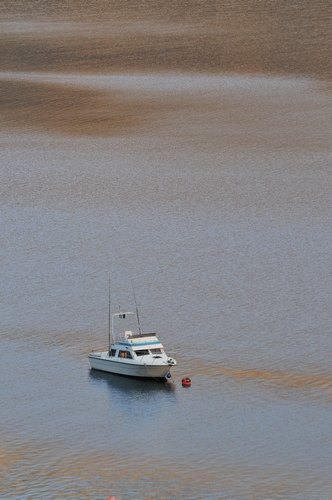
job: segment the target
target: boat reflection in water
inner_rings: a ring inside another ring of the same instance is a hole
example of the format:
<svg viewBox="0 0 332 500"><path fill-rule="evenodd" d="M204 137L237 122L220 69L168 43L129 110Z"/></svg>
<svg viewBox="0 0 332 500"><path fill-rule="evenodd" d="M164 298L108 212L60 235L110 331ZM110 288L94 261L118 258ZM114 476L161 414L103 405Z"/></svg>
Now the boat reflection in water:
<svg viewBox="0 0 332 500"><path fill-rule="evenodd" d="M107 384L108 387L116 392L119 392L128 394L143 395L146 397L153 396L156 394L160 394L160 391L174 391L176 387L176 384L168 382L166 378L160 379L146 379L143 381L142 379L133 377L129 378L121 375L113 374L93 369L89 371L89 376L90 382L94 385L103 385Z"/></svg>

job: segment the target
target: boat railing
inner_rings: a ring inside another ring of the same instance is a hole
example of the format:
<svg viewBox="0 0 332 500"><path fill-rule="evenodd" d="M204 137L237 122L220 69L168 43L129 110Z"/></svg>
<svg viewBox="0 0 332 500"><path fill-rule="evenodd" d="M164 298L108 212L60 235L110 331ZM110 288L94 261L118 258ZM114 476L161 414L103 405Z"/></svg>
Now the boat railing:
<svg viewBox="0 0 332 500"><path fill-rule="evenodd" d="M131 338L132 334L131 332L124 332L115 336L115 340L116 342L118 341L122 342L128 340L128 338Z"/></svg>
<svg viewBox="0 0 332 500"><path fill-rule="evenodd" d="M118 334L120 335L116 335L114 340L116 341L114 342L125 341L126 339L124 335L125 334Z"/></svg>
<svg viewBox="0 0 332 500"><path fill-rule="evenodd" d="M170 351L167 351L166 353L167 357L176 359L176 351L174 350Z"/></svg>

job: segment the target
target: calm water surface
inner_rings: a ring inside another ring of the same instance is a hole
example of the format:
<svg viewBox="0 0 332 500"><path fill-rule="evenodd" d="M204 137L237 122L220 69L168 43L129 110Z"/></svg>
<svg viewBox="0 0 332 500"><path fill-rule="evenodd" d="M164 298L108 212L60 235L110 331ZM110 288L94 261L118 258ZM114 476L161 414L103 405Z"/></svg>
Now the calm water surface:
<svg viewBox="0 0 332 500"><path fill-rule="evenodd" d="M331 162L332 158L331 95L330 82L306 77L196 72L180 73L175 66L152 72L105 71L97 73L44 68L9 67L4 64L0 79L4 97L1 137L1 315L0 498L103 499L112 493L119 500L166 499L332 499L332 443L331 420L332 399ZM173 371L174 383L132 380L90 371L86 356L92 348L106 347L108 331L108 279L111 275L111 308L134 308L131 279L135 286L143 331L157 331L167 350L176 349L178 365ZM8 13L7 29L36 35L36 25L15 24ZM182 389L181 378L185 375L192 377L192 388ZM58 30L67 30L66 23L58 21Z"/></svg>

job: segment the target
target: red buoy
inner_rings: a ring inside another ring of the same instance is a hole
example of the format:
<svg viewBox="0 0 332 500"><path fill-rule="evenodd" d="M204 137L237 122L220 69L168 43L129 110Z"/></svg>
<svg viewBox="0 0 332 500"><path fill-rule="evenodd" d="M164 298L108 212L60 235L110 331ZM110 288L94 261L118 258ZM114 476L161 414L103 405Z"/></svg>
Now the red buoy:
<svg viewBox="0 0 332 500"><path fill-rule="evenodd" d="M191 379L188 377L184 377L182 380L182 386L185 387L190 387L191 385Z"/></svg>

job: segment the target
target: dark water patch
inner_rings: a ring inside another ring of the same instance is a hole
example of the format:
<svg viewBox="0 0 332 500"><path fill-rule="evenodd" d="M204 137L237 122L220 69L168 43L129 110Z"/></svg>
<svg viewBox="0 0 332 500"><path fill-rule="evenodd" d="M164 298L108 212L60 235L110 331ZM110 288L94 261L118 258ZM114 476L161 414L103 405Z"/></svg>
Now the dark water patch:
<svg viewBox="0 0 332 500"><path fill-rule="evenodd" d="M56 4L56 9L48 2L14 2L1 8L8 24L16 20L22 24L21 34L16 26L14 35L10 33L13 27L4 25L1 64L1 68L6 70L75 71L112 71L121 69L150 70L178 70L249 73L293 74L312 75L327 79L331 79L331 38L330 33L331 5L327 0L298 2L258 2L253 1L219 2L214 1L185 3L178 1L164 3L159 1L139 2L131 0L127 2L76 2L66 1ZM36 26L35 33L31 33L31 25L26 25L28 20L36 23L36 19L45 22L59 24L70 21L85 25L85 34L77 33L68 26L68 33L54 36L55 30L51 28L48 33ZM122 31L118 26L125 21Z"/></svg>
<svg viewBox="0 0 332 500"><path fill-rule="evenodd" d="M151 102L147 96L134 97L127 92L116 91L104 92L98 90L77 88L63 85L21 81L0 81L0 105L2 118L1 126L7 129L16 128L62 134L82 136L114 136L127 134L141 128L145 125L151 126L158 115L164 111L170 112L170 108L164 103Z"/></svg>
<svg viewBox="0 0 332 500"><path fill-rule="evenodd" d="M137 74L97 75L38 73L4 73L0 75L2 130L17 128L22 130L76 136L104 137L149 134L156 140L158 132L162 132L171 155L175 144L183 149L189 145L198 153L204 153L206 158L216 154L222 148L234 147L243 150L246 157L250 148L260 148L269 151L290 149L297 150L302 157L304 150L320 151L329 149L331 139L330 114L331 100L327 84L316 85L313 81L306 79L293 80L280 78L211 76L164 74ZM261 175L269 175L271 168L265 168ZM180 186L189 178L183 177Z"/></svg>

